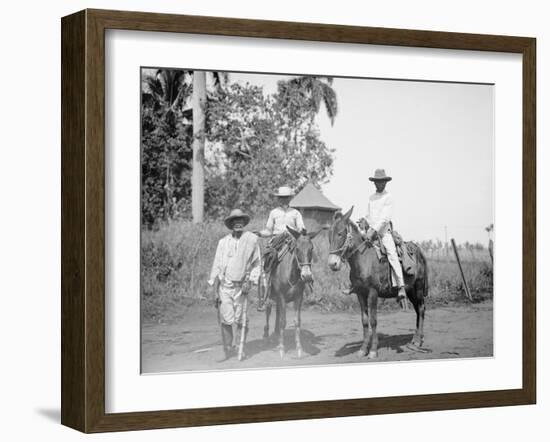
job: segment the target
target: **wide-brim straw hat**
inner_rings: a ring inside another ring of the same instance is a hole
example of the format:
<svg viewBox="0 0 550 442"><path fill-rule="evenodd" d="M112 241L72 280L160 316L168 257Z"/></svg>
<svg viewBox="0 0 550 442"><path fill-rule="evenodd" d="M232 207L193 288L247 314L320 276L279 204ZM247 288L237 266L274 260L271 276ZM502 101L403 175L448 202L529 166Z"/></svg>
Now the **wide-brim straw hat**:
<svg viewBox="0 0 550 442"><path fill-rule="evenodd" d="M392 177L386 175L385 170L383 169L376 169L373 177L369 177L369 180L374 182L379 181L391 181Z"/></svg>
<svg viewBox="0 0 550 442"><path fill-rule="evenodd" d="M234 219L241 218L244 220L244 227L248 224L250 220L250 216L239 209L236 209L232 210L229 216L225 218L224 223L228 229L232 229L232 222Z"/></svg>
<svg viewBox="0 0 550 442"><path fill-rule="evenodd" d="M275 196L284 197L290 197L295 195L295 194L290 187L286 186L283 186L278 188L277 192L274 193Z"/></svg>

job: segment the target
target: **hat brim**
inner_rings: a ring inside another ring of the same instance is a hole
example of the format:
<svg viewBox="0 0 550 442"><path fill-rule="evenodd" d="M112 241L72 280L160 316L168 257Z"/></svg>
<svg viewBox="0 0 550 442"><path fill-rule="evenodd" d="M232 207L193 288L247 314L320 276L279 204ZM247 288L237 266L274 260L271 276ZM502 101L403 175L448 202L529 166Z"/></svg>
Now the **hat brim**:
<svg viewBox="0 0 550 442"><path fill-rule="evenodd" d="M293 193L289 194L285 194L273 193L274 196L281 197L292 197L296 195Z"/></svg>
<svg viewBox="0 0 550 442"><path fill-rule="evenodd" d="M392 180L392 177L377 178L375 177L369 177L369 181L376 182L378 181L382 181L387 182Z"/></svg>
<svg viewBox="0 0 550 442"><path fill-rule="evenodd" d="M250 216L245 214L242 215L232 216L227 217L224 221L225 226L229 229L232 229L232 224L231 224L234 219L238 219L240 218L244 220L244 225L243 227L247 225L250 221Z"/></svg>

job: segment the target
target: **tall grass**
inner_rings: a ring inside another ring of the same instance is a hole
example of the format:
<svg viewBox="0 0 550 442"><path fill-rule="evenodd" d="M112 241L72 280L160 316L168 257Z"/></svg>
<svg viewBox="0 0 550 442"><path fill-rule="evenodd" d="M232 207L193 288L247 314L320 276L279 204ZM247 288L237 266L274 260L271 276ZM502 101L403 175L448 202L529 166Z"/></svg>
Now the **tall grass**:
<svg viewBox="0 0 550 442"><path fill-rule="evenodd" d="M151 321L175 318L182 314L186 306L196 303L209 303L207 282L218 241L229 232L221 222L194 224L188 221L178 221L162 226L156 231L143 230L141 256L142 306L144 320ZM343 295L341 290L349 286L349 271L345 266L340 272L333 272L326 266L329 250L327 235L323 232L314 239L313 271L315 280L312 292L306 295L305 306L314 305L326 310L344 310L357 308L357 302L355 297ZM428 255L430 294L428 302L445 304L464 301L463 286L458 267L454 259L444 257L432 259ZM492 295L492 268L488 254L479 253L474 256L461 256L463 267L468 284L476 299L483 299ZM252 230L262 229L264 220L254 219L246 228ZM381 303L389 308L394 308L395 303ZM253 292L252 299L257 297Z"/></svg>

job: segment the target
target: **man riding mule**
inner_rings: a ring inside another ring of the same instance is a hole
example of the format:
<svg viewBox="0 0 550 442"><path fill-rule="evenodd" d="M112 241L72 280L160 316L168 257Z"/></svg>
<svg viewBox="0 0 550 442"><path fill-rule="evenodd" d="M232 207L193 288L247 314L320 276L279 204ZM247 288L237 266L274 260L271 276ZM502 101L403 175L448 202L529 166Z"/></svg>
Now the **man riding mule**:
<svg viewBox="0 0 550 442"><path fill-rule="evenodd" d="M371 241L378 237L385 251L390 265L391 265L393 278L398 289L397 298L398 302L404 301L406 297L402 267L398 255L392 232L393 199L390 193L385 189L387 184L392 178L387 176L384 169L376 169L373 177L369 177L369 181L374 182L377 191L369 197L368 207L364 227L368 227L365 231L364 238Z"/></svg>
<svg viewBox="0 0 550 442"><path fill-rule="evenodd" d="M294 195L294 193L289 186L282 186L274 194L277 198L278 202L278 206L270 212L265 229L259 232L260 237L269 238L264 257L263 269L267 279L265 283L266 289L264 295L261 297L261 290L258 305L258 310L261 311L265 310L265 301L269 299L270 283L271 277L274 269L278 264L282 255L290 245L292 238L287 229L289 227L300 234L306 231L301 213L297 210L289 206L290 201Z"/></svg>
<svg viewBox="0 0 550 442"><path fill-rule="evenodd" d="M250 217L239 209L234 209L224 221L226 227L232 231L219 241L208 283L212 287L214 301L217 308L220 322L224 354L226 360L234 354L233 335L233 327L236 323L238 332L237 336L242 336L245 340L249 322L246 319L247 297L252 285L257 284L260 272L261 253L256 235L248 231L244 231L244 227L250 222Z"/></svg>
<svg viewBox="0 0 550 442"><path fill-rule="evenodd" d="M382 256L373 243L376 236L382 234L382 243L387 250L395 251L394 238L383 239L387 232L385 224L391 221L391 201L383 194L369 201L369 213L366 222L366 232L362 232L350 219L353 207L344 215L337 214L329 230L329 267L334 271L340 270L343 261L347 261L350 267L351 292L356 294L360 304L364 338L359 354L361 356L368 354L369 358L377 358L378 338L376 330L377 324L377 307L378 297L391 298L404 293L412 303L416 313L416 331L409 346L418 351L423 343L423 329L425 309L424 299L428 294L428 271L427 262L419 246L413 243L405 244L414 261L414 274L403 274L398 260L395 266L395 258L390 258L390 253ZM388 181L383 171L377 171L375 178L385 178L384 183ZM378 185L376 190L383 192L385 185ZM395 277L398 286L396 294L393 281Z"/></svg>
<svg viewBox="0 0 550 442"><path fill-rule="evenodd" d="M302 355L301 332L301 310L305 288L314 281L311 268L313 253L313 238L320 232L309 233L297 231L288 226L286 228L289 234L290 242L282 254L278 263L270 273L268 295L270 299L266 306L266 324L264 328L264 338L269 339L269 320L273 304L276 309L276 315L274 336L278 341L278 348L282 359L285 353L284 338L284 331L286 327L286 305L292 301L295 313L294 320L296 351L299 359Z"/></svg>

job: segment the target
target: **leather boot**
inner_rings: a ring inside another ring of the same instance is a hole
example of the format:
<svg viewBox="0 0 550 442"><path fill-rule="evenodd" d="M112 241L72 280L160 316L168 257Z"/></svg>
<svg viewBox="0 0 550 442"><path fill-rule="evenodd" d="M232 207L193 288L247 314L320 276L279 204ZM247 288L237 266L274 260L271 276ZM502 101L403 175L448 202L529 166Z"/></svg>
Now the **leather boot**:
<svg viewBox="0 0 550 442"><path fill-rule="evenodd" d="M264 292L262 295L261 290L258 290L258 298L257 311L260 312L264 312L266 309L266 301L268 300L270 292L270 277L268 276L269 277L265 277L265 287ZM260 284L264 283L264 281L260 281Z"/></svg>
<svg viewBox="0 0 550 442"><path fill-rule="evenodd" d="M404 287L399 287L399 289L397 297L397 301L400 305L402 309L403 310L407 310L407 297L406 292Z"/></svg>

